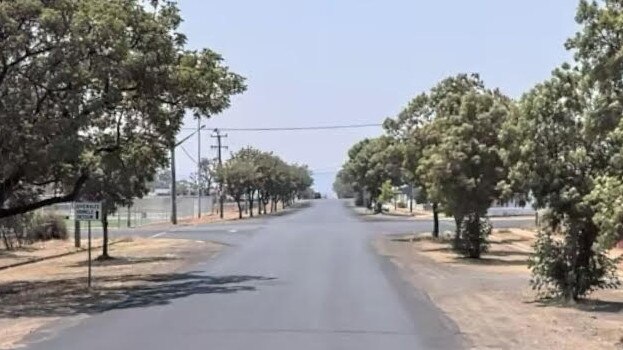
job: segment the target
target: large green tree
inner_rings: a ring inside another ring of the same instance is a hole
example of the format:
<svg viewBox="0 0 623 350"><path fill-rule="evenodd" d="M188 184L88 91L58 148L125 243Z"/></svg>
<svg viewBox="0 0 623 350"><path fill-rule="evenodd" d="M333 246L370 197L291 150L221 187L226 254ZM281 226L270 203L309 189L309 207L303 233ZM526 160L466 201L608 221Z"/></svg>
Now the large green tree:
<svg viewBox="0 0 623 350"><path fill-rule="evenodd" d="M354 145L349 151L349 158L343 167L343 175L348 177L352 182L353 187L358 191L366 191L374 203L374 208L375 212L381 212L381 203L378 199L383 184L387 179L394 185L401 185L402 173L403 152L400 145L395 142L391 137L385 136L371 139L365 139ZM369 207L372 207L372 203L369 203Z"/></svg>
<svg viewBox="0 0 623 350"><path fill-rule="evenodd" d="M554 72L552 78L536 87L525 95L520 102L521 114L515 119L511 119L505 129L509 140L514 140L508 148L508 156L513 166L509 177L511 181L509 191L515 191L523 186L523 193L529 193L534 197L537 208L546 208L546 213L542 218L531 266L533 274L532 284L544 296L561 297L570 301L585 295L595 288L615 286L616 282L613 262L607 256L604 247L597 244L598 238L603 232L595 222L596 209L603 205L610 206L601 198L604 192L598 188L609 184L599 180L607 169L608 160L605 156L604 143L596 142L588 126L591 110L589 100L593 94L588 92L583 75L576 69L566 65Z"/></svg>
<svg viewBox="0 0 623 350"><path fill-rule="evenodd" d="M244 90L243 79L225 68L219 55L209 50L189 51L184 48L185 36L177 30L182 19L174 2L153 0L149 5L139 0L57 0L51 1L29 0L25 1L7 1L0 3L0 135L0 218L28 212L47 205L75 200L89 181L98 181L98 174L112 174L116 171L103 164L105 158L114 157L118 166L132 168L144 164L145 178L149 178L157 167L167 165L167 149L172 145L185 113L190 110L198 117L216 114L229 106L230 96ZM144 193L144 188L136 186L133 197Z"/></svg>
<svg viewBox="0 0 623 350"><path fill-rule="evenodd" d="M435 115L435 107L428 93L422 93L410 101L406 108L401 111L396 118L389 118L385 120L384 125L385 131L400 144L403 155L403 172L404 182L417 190L418 197L416 199L420 202L431 202L433 213L433 226L432 237L439 237L439 199L428 195L425 179L422 176L422 172L418 172L419 163L423 158L424 149L430 144L434 143L433 134L428 131Z"/></svg>
<svg viewBox="0 0 623 350"><path fill-rule="evenodd" d="M486 221L487 212L493 201L500 197L498 183L506 178L506 168L502 160L499 131L512 109L512 102L498 92L485 89L484 85L477 75L460 75L444 80L431 90L431 99L434 104L435 117L426 130L429 135L429 142L425 145L417 170L429 196L442 203L444 210L454 216L457 227L454 246L463 254L472 258L478 258L487 245L486 238L491 227Z"/></svg>
<svg viewBox="0 0 623 350"><path fill-rule="evenodd" d="M506 138L510 141L507 153L507 162L513 165L507 192L529 193L535 198L537 207L546 209L531 262L533 275L532 284L544 296L560 297L568 301L576 300L596 289L619 286L615 263L606 253L623 234L623 218L620 207L622 190L621 173L623 169L623 129L621 123L623 112L623 62L620 51L623 46L623 9L620 1L580 1L576 18L580 26L579 32L567 42L567 48L574 52L575 63L563 65L554 71L551 78L532 89L521 100L521 113L505 127Z"/></svg>

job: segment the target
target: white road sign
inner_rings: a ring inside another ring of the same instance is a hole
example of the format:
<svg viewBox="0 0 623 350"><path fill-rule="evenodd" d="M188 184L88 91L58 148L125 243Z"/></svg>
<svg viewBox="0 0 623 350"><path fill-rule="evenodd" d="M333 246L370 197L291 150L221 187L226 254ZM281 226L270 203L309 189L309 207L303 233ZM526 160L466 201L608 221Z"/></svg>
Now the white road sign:
<svg viewBox="0 0 623 350"><path fill-rule="evenodd" d="M100 220L101 206L101 202L74 202L74 208L75 220L82 221L89 221Z"/></svg>

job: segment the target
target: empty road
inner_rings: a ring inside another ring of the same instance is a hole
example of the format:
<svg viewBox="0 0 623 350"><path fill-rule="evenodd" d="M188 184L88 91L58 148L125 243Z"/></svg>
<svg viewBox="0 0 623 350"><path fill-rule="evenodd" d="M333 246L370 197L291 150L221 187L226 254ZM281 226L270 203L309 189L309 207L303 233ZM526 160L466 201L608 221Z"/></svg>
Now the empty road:
<svg viewBox="0 0 623 350"><path fill-rule="evenodd" d="M28 345L29 349L63 350L70 349L106 350L115 349L256 349L284 350L329 349L385 350L396 349L456 349L462 346L456 327L423 295L401 280L394 268L386 259L376 255L370 244L375 234L399 233L416 229L419 224L425 230L431 223L401 220L367 221L355 215L338 200L320 200L307 208L282 216L229 224L180 228L167 233L165 237L221 240L232 246L216 258L202 263L168 281L161 290L145 295L138 295L105 311L59 323L47 330L34 335Z"/></svg>

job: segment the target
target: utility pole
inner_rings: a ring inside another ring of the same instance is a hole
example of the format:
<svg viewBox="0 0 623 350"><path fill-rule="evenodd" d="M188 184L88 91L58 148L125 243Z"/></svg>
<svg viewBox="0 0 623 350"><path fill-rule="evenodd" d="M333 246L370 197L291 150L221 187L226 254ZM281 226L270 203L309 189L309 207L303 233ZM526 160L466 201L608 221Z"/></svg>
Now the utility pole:
<svg viewBox="0 0 623 350"><path fill-rule="evenodd" d="M180 141L172 145L170 149L171 157L171 223L175 225L177 224L177 204L176 175L175 152L175 148L192 137L196 133L200 132L201 130L205 128L205 125L202 125L195 131Z"/></svg>
<svg viewBox="0 0 623 350"><path fill-rule="evenodd" d="M201 119L198 117L197 124L198 145L197 152L197 172L196 183L197 187L198 205L198 218L201 218L201 183L200 179L201 175Z"/></svg>
<svg viewBox="0 0 623 350"><path fill-rule="evenodd" d="M227 138L227 134L221 134L219 129L214 129L214 134L210 136L217 139L217 145L210 146L214 149L217 149L218 154L219 170L222 166L222 150L223 148L227 149L228 147L222 145L222 138ZM224 218L224 212L223 214L224 206L223 184L221 180L219 183L219 198L220 218Z"/></svg>
<svg viewBox="0 0 623 350"><path fill-rule="evenodd" d="M176 182L176 176L175 153L175 145L173 145L170 150L171 154L171 223L175 225L177 224L177 207L176 203L177 199Z"/></svg>

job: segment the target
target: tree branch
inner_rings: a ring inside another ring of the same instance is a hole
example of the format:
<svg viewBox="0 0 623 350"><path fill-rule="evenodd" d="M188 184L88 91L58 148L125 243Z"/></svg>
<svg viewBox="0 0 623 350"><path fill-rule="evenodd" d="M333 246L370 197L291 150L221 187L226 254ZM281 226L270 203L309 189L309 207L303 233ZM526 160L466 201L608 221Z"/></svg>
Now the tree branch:
<svg viewBox="0 0 623 350"><path fill-rule="evenodd" d="M0 219L20 214L22 214L47 206L55 204L69 202L74 200L77 196L89 177L87 173L83 173L77 180L74 184L73 188L71 192L63 196L57 196L45 199L35 202L10 208L0 208Z"/></svg>

